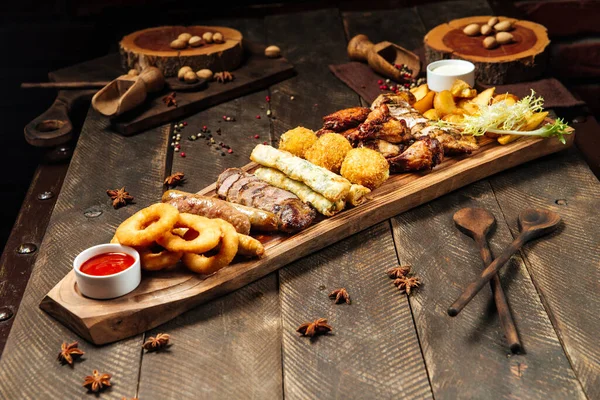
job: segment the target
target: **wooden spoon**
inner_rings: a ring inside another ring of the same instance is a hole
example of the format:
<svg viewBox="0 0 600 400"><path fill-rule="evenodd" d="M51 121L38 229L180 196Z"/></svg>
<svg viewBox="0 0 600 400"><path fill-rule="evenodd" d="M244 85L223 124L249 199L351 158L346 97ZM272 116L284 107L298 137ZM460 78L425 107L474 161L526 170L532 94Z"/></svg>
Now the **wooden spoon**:
<svg viewBox="0 0 600 400"><path fill-rule="evenodd" d="M526 209L520 213L518 218L520 233L506 250L487 267L484 269L479 278L467 286L465 290L457 300L449 307L448 312L449 316L456 316L481 289L485 284L491 280L498 271L511 257L516 252L527 242L534 239L554 231L558 226L561 220L559 215L551 211L536 209Z"/></svg>
<svg viewBox="0 0 600 400"><path fill-rule="evenodd" d="M453 219L459 230L472 238L479 249L480 254L485 266L488 267L493 261L491 252L488 246L487 236L495 224L495 219L493 215L485 209L479 208L463 208L454 214ZM510 348L513 353L517 353L521 351L522 347L517 332L498 274L497 273L492 277L491 286L501 325L503 329Z"/></svg>

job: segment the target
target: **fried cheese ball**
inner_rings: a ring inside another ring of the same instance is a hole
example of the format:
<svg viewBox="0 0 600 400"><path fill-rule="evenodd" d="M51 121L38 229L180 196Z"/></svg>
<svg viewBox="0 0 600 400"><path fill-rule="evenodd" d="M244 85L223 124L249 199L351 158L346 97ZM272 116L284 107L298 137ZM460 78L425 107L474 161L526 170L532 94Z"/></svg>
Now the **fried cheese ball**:
<svg viewBox="0 0 600 400"><path fill-rule="evenodd" d="M281 136L278 148L283 151L287 151L298 157L304 158L306 152L317 140L317 135L311 130L300 126L286 132Z"/></svg>
<svg viewBox="0 0 600 400"><path fill-rule="evenodd" d="M366 148L356 148L349 151L343 161L341 168L341 175L353 183L362 185L372 190L382 185L389 178L389 164L382 154L374 150Z"/></svg>
<svg viewBox="0 0 600 400"><path fill-rule="evenodd" d="M317 141L305 152L305 159L314 164L325 168L335 173L339 173L343 161L347 154L352 148L350 142L342 135L335 133L325 133L319 137Z"/></svg>

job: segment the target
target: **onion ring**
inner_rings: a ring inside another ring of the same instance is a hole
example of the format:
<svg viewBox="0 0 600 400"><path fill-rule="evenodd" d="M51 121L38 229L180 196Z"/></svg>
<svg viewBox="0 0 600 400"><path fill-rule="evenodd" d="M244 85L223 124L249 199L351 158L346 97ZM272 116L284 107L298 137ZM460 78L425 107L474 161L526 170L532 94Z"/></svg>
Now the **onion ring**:
<svg viewBox="0 0 600 400"><path fill-rule="evenodd" d="M221 229L223 233L221 240L219 251L216 255L209 257L203 255L191 253L185 253L182 258L184 265L193 272L206 275L211 274L230 264L238 251L239 240L238 235L234 227L229 223L220 219L212 220L217 223Z"/></svg>
<svg viewBox="0 0 600 400"><path fill-rule="evenodd" d="M161 237L157 238L156 242L168 250L174 252L198 253L203 253L215 248L218 244L222 234L220 227L212 220L201 216L185 213L181 213L175 225L176 228L188 228L200 233L197 237L191 240L187 240L178 235L171 232L171 229Z"/></svg>
<svg viewBox="0 0 600 400"><path fill-rule="evenodd" d="M152 205L137 212L123 222L116 230L115 235L120 243L127 246L147 246L151 245L166 233L169 233L178 220L179 213L177 209L170 205L162 203L158 203Z"/></svg>
<svg viewBox="0 0 600 400"><path fill-rule="evenodd" d="M140 256L140 265L143 270L152 271L166 269L173 266L179 262L183 254L182 252L171 252L163 248L160 252L154 252L152 247L158 244L154 244L149 247L135 247ZM116 236L114 236L109 243L120 244Z"/></svg>

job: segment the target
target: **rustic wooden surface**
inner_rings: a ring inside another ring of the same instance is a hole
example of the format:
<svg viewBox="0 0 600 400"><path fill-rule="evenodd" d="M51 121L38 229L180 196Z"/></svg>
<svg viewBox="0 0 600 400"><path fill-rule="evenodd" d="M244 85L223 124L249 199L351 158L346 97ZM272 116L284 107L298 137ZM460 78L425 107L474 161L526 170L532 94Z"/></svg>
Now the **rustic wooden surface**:
<svg viewBox="0 0 600 400"><path fill-rule="evenodd" d="M120 219L160 197L162 177L171 170L183 170L189 178L184 190L212 181L221 168L243 165L256 142L275 141L282 132L301 123L309 127L318 123L321 116L340 107L358 105L358 97L330 75L320 57L321 53L336 62L345 50L343 27L347 34L366 33L373 41L390 40L412 50L429 28L450 19L491 13L486 1L457 1L409 8L337 14L333 10L274 16L234 25L244 32L255 22L266 36L266 43L280 44L285 55L298 67L299 75L266 91L225 103L191 117L182 133L185 158L170 154L165 130L154 130L127 139L108 132L102 119L90 114L38 256L35 268L0 363L0 398L89 398L79 384L95 367L114 374L114 387L99 398L222 398L226 397L355 398L599 398L596 310L598 306L599 184L575 150L529 163L454 192L392 219L392 228L385 222L300 260L240 290L191 311L143 336L164 332L173 333L173 344L165 353L141 353L142 335L101 348L82 342L87 355L72 369L55 361L61 341L77 337L39 310L36 303L68 271L70 262L61 251L68 240L80 247L107 240ZM499 225L489 241L496 256L516 235L516 215L527 204L556 210L565 221L564 228L547 239L527 245L505 268L501 276L526 354L509 356L488 290L480 292L458 317L451 319L444 310L483 267L472 241L453 227L452 213L465 206L485 206L495 215ZM425 284L409 298L399 293L385 274L386 267L398 262L411 263ZM235 153L221 157L201 142L188 143L185 136L202 125L219 126ZM295 334L296 325L316 317L328 317L334 328L333 334L311 342ZM111 209L103 190L121 177L139 202L117 211ZM75 236L82 211L95 202L103 206L104 215L85 222L85 235ZM338 286L346 286L353 300L351 305L333 305L327 294ZM267 92L275 120L265 118ZM223 114L235 114L236 122L218 123ZM97 173L118 165L114 174Z"/></svg>

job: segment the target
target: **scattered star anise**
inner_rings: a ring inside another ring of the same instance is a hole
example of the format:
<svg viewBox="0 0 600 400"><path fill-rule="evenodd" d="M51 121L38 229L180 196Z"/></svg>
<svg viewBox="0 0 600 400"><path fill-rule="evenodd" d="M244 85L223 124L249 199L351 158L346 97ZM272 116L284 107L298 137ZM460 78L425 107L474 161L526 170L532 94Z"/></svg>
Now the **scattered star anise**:
<svg viewBox="0 0 600 400"><path fill-rule="evenodd" d="M396 279L401 278L407 276L410 271L411 267L410 265L405 265L407 266L400 266L392 268L387 271L388 276L392 279Z"/></svg>
<svg viewBox="0 0 600 400"><path fill-rule="evenodd" d="M177 172L167 177L164 182L165 185L173 187L178 185L184 181L184 173L180 172Z"/></svg>
<svg viewBox="0 0 600 400"><path fill-rule="evenodd" d="M329 294L329 298L334 299L335 299L335 304L339 304L345 301L348 304L350 304L350 297L346 289L345 288L341 288L336 290Z"/></svg>
<svg viewBox="0 0 600 400"><path fill-rule="evenodd" d="M130 195L126 190L125 192L125 187L120 188L122 189L107 190L107 193L113 201L113 207L116 209L129 203L135 198Z"/></svg>
<svg viewBox="0 0 600 400"><path fill-rule="evenodd" d="M325 334L332 331L332 327L327 324L327 320L323 318L320 318L312 322L308 322L303 324L297 328L297 332L301 333L303 336L307 336L311 337L322 334Z"/></svg>
<svg viewBox="0 0 600 400"><path fill-rule="evenodd" d="M78 348L78 342L75 342L68 344L64 341L61 346L61 351L58 355L57 359L63 364L67 363L72 366L75 359L85 354L82 350Z"/></svg>
<svg viewBox="0 0 600 400"><path fill-rule="evenodd" d="M234 78L233 74L227 71L222 71L224 72L219 72L214 74L214 78L217 82L224 83L229 82L227 81L232 81Z"/></svg>
<svg viewBox="0 0 600 400"><path fill-rule="evenodd" d="M410 295L412 288L415 288L420 286L421 282L419 278L417 277L412 276L410 277L402 277L395 280L394 283L402 293L407 293L405 294Z"/></svg>
<svg viewBox="0 0 600 400"><path fill-rule="evenodd" d="M83 386L94 392L97 392L107 387L111 386L110 382L111 376L110 374L100 374L97 370L93 370L92 376L86 376L84 381Z"/></svg>
<svg viewBox="0 0 600 400"><path fill-rule="evenodd" d="M145 350L150 351L155 351L166 347L168 343L170 338L169 334L158 333L155 337L149 337L147 341L142 346Z"/></svg>
<svg viewBox="0 0 600 400"><path fill-rule="evenodd" d="M162 100L167 106L168 107L173 106L177 107L176 92L174 92L162 98Z"/></svg>

